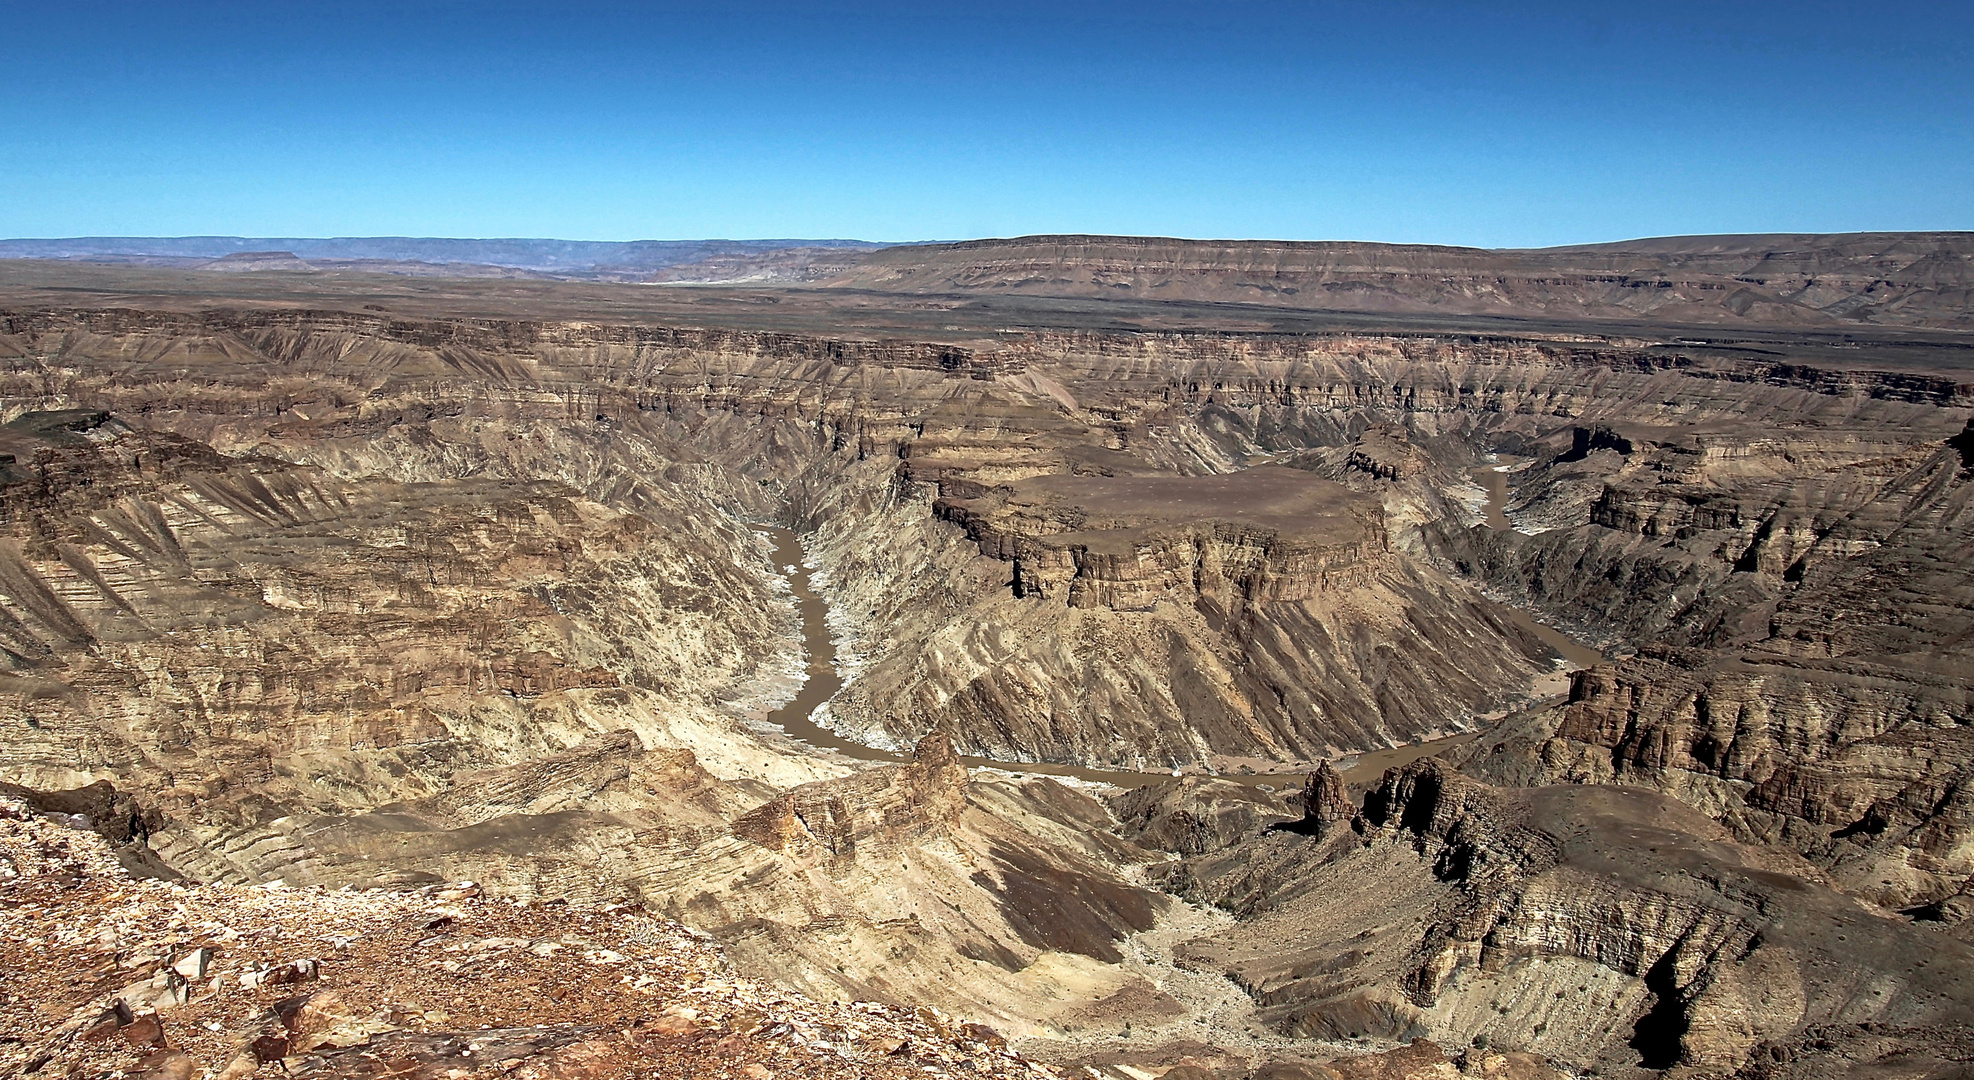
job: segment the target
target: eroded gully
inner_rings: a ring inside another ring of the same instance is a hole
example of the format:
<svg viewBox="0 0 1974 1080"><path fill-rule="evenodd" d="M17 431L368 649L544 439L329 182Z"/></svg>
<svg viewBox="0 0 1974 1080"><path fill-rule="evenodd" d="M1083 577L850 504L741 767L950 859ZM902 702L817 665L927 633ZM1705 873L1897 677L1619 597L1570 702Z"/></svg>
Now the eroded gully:
<svg viewBox="0 0 1974 1080"><path fill-rule="evenodd" d="M853 741L814 722L814 713L844 686L836 665L836 646L826 625L827 603L814 592L799 539L791 529L776 528L759 530L771 541L775 563L785 571L800 615L805 655L804 681L793 699L765 717L795 741L857 760L896 763L906 755ZM1071 778L1129 788L1172 777L1172 771L1109 770L1052 763L1013 762L964 756L967 766ZM1340 771L1347 784L1371 784L1387 769L1458 746L1479 736L1479 730L1361 754ZM1505 617L1549 646L1575 671L1602 661L1601 654L1510 605L1500 605ZM1475 469L1474 478L1488 493L1482 522L1492 529L1512 528L1505 515L1506 477L1500 469ZM1219 773L1220 778L1254 786L1275 786L1299 780L1305 770L1280 770L1241 774Z"/></svg>

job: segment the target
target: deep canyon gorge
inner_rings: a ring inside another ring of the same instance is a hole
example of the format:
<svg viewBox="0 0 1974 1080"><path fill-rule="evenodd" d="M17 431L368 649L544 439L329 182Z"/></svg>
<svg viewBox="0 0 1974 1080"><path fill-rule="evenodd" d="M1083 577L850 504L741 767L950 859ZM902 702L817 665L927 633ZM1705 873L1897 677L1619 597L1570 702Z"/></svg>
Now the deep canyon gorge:
<svg viewBox="0 0 1974 1080"><path fill-rule="evenodd" d="M1204 291L1193 305L1097 317L1083 288L976 283L950 268L977 246L877 251L842 284L662 294L659 286L404 285L401 281L6 264L0 307L0 795L94 835L137 879L305 896L438 895L646 913L716 946L742 977L817 1001L939 1011L1060 1075L1268 1078L1423 1076L1951 1077L1974 1061L1974 367L1963 335L1966 249L1923 257L1941 315L1845 334L1799 311L1746 332L1629 322L1293 325ZM113 940L107 972L47 1003L0 996L0 1070L52 1076L72 1050L46 1032L128 972ZM1133 279L1186 280L1184 256Z"/></svg>

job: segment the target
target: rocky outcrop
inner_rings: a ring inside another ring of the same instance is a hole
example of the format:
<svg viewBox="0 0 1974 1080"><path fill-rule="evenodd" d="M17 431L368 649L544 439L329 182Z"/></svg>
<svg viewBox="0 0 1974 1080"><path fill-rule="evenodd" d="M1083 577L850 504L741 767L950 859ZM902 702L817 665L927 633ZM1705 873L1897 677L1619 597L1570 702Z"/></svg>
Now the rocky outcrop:
<svg viewBox="0 0 1974 1080"><path fill-rule="evenodd" d="M0 1067L10 1075L109 1073L182 1080L202 1074L235 1080L261 1073L339 1080L394 1075L435 1078L468 1071L515 1071L568 1078L766 1076L833 1078L925 1076L927 1068L993 1076L1057 1077L1057 1070L1010 1052L998 1032L933 1011L820 1001L747 978L703 935L630 906L533 905L489 898L469 882L398 892L282 890L135 881L124 877L105 845L0 802L0 935L35 944L0 956ZM171 996L139 993L153 982L176 988Z"/></svg>
<svg viewBox="0 0 1974 1080"><path fill-rule="evenodd" d="M1199 597L1234 610L1249 602L1304 601L1367 584L1391 564L1378 506L1303 471L1262 467L1214 477L1141 476L1121 477L1044 476L1023 480L973 499L940 498L933 512L961 525L987 556L1011 562L1016 596L1063 600L1071 607L1147 608L1166 596Z"/></svg>
<svg viewBox="0 0 1974 1080"><path fill-rule="evenodd" d="M1270 791L1232 781L1212 778L1186 777L1150 784L1115 795L1109 802L1122 835L1140 845L1189 857L1224 850L1270 827L1292 821L1284 799Z"/></svg>
<svg viewBox="0 0 1974 1080"><path fill-rule="evenodd" d="M1322 839L1280 831L1186 865L1176 880L1246 915L1241 927L1187 946L1193 961L1224 966L1286 1030L1331 1037L1378 1035L1533 1051L1568 1060L1729 1073L1757 1058L1757 1048L1819 1025L1893 1025L1913 1032L1967 1023L1973 1006L1950 972L1961 943L1865 910L1836 892L1784 875L1774 859L1728 841L1720 828L1676 801L1640 791L1603 787L1493 788L1431 758L1389 772L1363 805L1367 834Z"/></svg>
<svg viewBox="0 0 1974 1080"><path fill-rule="evenodd" d="M1507 544L1482 562L1525 577L1546 600L1579 610L1596 604L1625 634L1656 641L1619 666L1581 673L1547 731L1502 744L1513 752L1474 762L1484 774L1526 780L1642 784L1678 795L1731 827L1744 839L1788 846L1827 868L1844 887L1891 909L1927 904L1953 893L1974 869L1963 856L1965 815L1958 795L1974 757L1964 723L1974 692L1956 658L1974 620L1974 581L1967 573L1970 485L1958 451L1938 443L1899 447L1897 435L1861 434L1782 453L1727 435L1633 431L1589 435L1584 465L1609 457L1596 481L1533 477L1525 485L1598 484L1587 523Z"/></svg>
<svg viewBox="0 0 1974 1080"><path fill-rule="evenodd" d="M1319 840L1333 836L1340 827L1363 827L1363 816L1349 800L1343 779L1329 763L1324 762L1308 776L1302 794L1302 829Z"/></svg>
<svg viewBox="0 0 1974 1080"><path fill-rule="evenodd" d="M854 859L857 843L882 833L895 843L900 831L935 830L945 826L966 807L966 772L945 735L936 733L922 741L904 765L870 770L851 778L821 782L797 788L733 820L733 835L800 862L820 861L837 867Z"/></svg>
<svg viewBox="0 0 1974 1080"><path fill-rule="evenodd" d="M844 480L868 476L876 491L846 482L827 503L814 552L859 633L860 675L830 706L834 723L870 741L896 745L934 728L952 731L967 750L987 756L1167 767L1225 756L1297 760L1345 748L1374 748L1459 724L1472 706L1446 717L1448 701L1516 700L1548 651L1478 595L1384 549L1378 504L1298 469L1263 469L1222 479L1037 477L968 500L944 499L923 483L901 484L877 463L866 463ZM957 549L925 510L965 521L973 552ZM921 558L926 551L948 551L938 564Z"/></svg>

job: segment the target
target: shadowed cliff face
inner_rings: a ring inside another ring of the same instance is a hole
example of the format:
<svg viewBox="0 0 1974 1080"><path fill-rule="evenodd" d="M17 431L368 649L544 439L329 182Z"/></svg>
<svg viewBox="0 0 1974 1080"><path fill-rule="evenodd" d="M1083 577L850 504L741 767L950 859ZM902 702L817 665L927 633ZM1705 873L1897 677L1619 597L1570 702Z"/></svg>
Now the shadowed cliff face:
<svg viewBox="0 0 1974 1080"><path fill-rule="evenodd" d="M470 878L504 894L639 901L719 935L740 965L816 994L962 1006L1034 1038L1184 1017L1206 991L1145 959L1152 937L1240 980L1266 1025L1312 1039L1495 1038L1569 1061L1731 1070L1833 1024L1960 1025L1966 992L1918 970L1916 935L1965 925L1970 821L1964 809L1968 390L1949 379L1540 342L1441 338L1018 334L967 345L587 324L425 320L276 311L174 314L17 312L1 333L0 690L15 732L0 745L0 779L46 790L111 779L129 803L97 800L176 871L207 879L381 886ZM1532 704L1460 751L1469 780L1438 762L1394 773L1368 802L1321 772L1301 806L1259 789L1194 778L1106 803L1054 782L963 772L952 754L1233 770L1407 744ZM754 522L801 529L847 678L825 717L842 733L917 754L874 770L807 752L754 722L793 690L796 615ZM1504 597L1612 648L1616 659L1561 682L1552 656ZM1138 877L1163 849L1190 857L1158 879L1241 920L1178 906ZM1475 469L1504 463L1506 529L1485 527ZM1798 926L1842 922L1843 948Z"/></svg>

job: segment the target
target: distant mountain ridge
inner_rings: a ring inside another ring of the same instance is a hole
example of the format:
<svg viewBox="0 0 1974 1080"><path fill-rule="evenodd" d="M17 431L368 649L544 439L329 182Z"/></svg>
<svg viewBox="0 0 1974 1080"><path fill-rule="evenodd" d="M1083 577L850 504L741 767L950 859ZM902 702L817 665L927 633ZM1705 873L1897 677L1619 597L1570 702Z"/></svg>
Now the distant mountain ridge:
<svg viewBox="0 0 1974 1080"><path fill-rule="evenodd" d="M552 275L615 276L660 270L715 258L761 256L792 249L876 250L886 244L844 239L686 240L597 241L519 238L473 239L415 237L259 238L224 236L183 237L91 237L0 240L0 258L89 260L184 267L250 253L285 252L305 261L427 264L432 265L465 264L523 270Z"/></svg>
<svg viewBox="0 0 1974 1080"><path fill-rule="evenodd" d="M822 284L890 293L960 295L989 293L1250 304L1324 311L1559 318L1577 320L1808 326L1852 323L1974 330L1974 232L1875 233L1669 237L1544 249L1506 250L1385 243L1213 240L1075 235L1037 236L884 249L861 256L852 269Z"/></svg>
<svg viewBox="0 0 1974 1080"><path fill-rule="evenodd" d="M1859 325L1974 331L1974 232L1873 232L1840 234L1758 234L1663 237L1535 249L1500 249L1345 241L1197 240L1157 237L1045 235L938 243L886 244L846 239L589 241L391 237L305 239L214 237L0 240L0 259L88 261L237 273L376 273L441 277L514 277L685 285L796 286L897 295L967 297L1002 294L1075 299L1115 298L1370 314L1498 317L1694 326L1837 327Z"/></svg>

